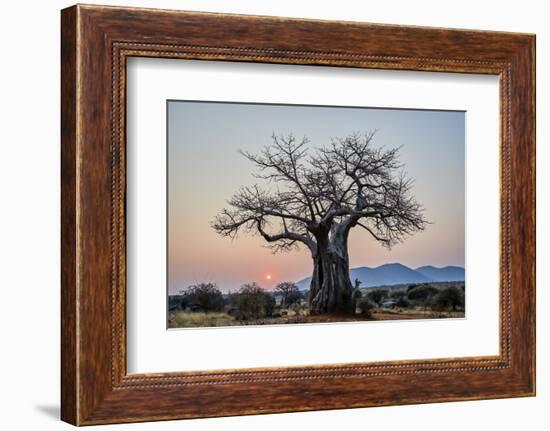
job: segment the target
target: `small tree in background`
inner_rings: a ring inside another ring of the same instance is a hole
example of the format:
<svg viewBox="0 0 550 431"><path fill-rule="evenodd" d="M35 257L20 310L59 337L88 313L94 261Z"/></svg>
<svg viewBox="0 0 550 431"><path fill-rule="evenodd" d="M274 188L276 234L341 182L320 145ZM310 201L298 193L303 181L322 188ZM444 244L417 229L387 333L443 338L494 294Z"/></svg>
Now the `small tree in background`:
<svg viewBox="0 0 550 431"><path fill-rule="evenodd" d="M366 297L377 305L380 306L384 300L388 295L388 290L386 289L374 289L369 291L368 292L366 296Z"/></svg>
<svg viewBox="0 0 550 431"><path fill-rule="evenodd" d="M282 296L281 307L288 307L298 302L302 299L302 295L298 287L294 282L285 282L279 283L276 287L275 291Z"/></svg>
<svg viewBox="0 0 550 431"><path fill-rule="evenodd" d="M438 293L438 289L428 284L422 284L420 285L416 285L413 287L409 286L407 290L407 296L409 300L420 302L425 302L432 297Z"/></svg>
<svg viewBox="0 0 550 431"><path fill-rule="evenodd" d="M450 286L440 291L433 299L433 303L434 307L441 310L446 309L452 308L453 311L457 311L457 309L464 309L465 305L465 297L464 292L460 289L454 286Z"/></svg>
<svg viewBox="0 0 550 431"><path fill-rule="evenodd" d="M265 317L271 317L275 306L275 300L270 294L260 287L256 282L243 285L238 294L239 316L240 320L253 320Z"/></svg>
<svg viewBox="0 0 550 431"><path fill-rule="evenodd" d="M224 304L224 300L222 294L215 283L200 283L189 286L181 292L183 296L181 303L183 309L184 308L190 305L197 305L204 311L210 312L215 311L222 311Z"/></svg>

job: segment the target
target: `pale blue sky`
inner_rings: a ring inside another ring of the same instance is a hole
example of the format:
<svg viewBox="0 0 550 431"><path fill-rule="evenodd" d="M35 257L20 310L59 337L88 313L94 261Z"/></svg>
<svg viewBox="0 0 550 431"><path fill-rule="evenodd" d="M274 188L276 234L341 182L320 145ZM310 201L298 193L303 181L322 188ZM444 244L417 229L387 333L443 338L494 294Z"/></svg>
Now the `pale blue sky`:
<svg viewBox="0 0 550 431"><path fill-rule="evenodd" d="M299 138L308 136L311 149L328 144L331 137L344 137L352 133L378 129L374 144L389 148L401 146L400 159L404 164L406 173L415 180L413 191L416 198L425 208L425 215L432 223L426 229L388 251L371 239L365 231L354 231L350 238L350 266L376 266L384 263L399 262L412 267L427 265L465 265L465 112L279 105L168 101L169 198L168 211L169 235L169 290L177 291L194 282L206 280L216 282L223 290L236 289L245 282L256 281L268 288L283 280L298 280L311 274L311 259L307 251L303 250L283 255L272 255L260 238L243 235L234 241L220 237L211 229L209 223L239 187L257 182L252 176L252 164L237 153L239 149L255 152L271 142L271 135L292 133ZM271 280L266 279L267 274L272 275Z"/></svg>

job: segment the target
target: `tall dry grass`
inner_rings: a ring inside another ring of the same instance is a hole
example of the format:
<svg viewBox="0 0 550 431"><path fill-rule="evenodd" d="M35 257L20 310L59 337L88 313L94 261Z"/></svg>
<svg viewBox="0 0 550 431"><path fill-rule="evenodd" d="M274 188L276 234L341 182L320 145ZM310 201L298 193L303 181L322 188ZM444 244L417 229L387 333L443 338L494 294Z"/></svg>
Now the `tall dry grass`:
<svg viewBox="0 0 550 431"><path fill-rule="evenodd" d="M222 312L187 312L180 310L178 310L169 314L169 327L174 328L220 326L227 326L236 324L234 317Z"/></svg>

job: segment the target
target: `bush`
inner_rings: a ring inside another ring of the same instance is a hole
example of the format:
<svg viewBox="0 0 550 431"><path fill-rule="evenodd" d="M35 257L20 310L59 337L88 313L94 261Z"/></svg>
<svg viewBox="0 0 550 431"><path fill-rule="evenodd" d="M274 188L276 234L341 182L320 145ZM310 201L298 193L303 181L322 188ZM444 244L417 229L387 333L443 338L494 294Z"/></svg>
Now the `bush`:
<svg viewBox="0 0 550 431"><path fill-rule="evenodd" d="M400 308L408 308L410 305L409 301L408 301L404 295L400 297L399 297L396 302L395 305Z"/></svg>
<svg viewBox="0 0 550 431"><path fill-rule="evenodd" d="M438 289L428 284L424 284L420 285L417 285L411 288L410 285L407 291L407 299L419 302L424 302L438 293Z"/></svg>
<svg viewBox="0 0 550 431"><path fill-rule="evenodd" d="M411 305L407 298L407 292L404 290L395 290L390 293L390 298L395 301L395 306L401 308L407 308Z"/></svg>
<svg viewBox="0 0 550 431"><path fill-rule="evenodd" d="M407 294L413 289L421 285L419 284L412 284L407 287Z"/></svg>
<svg viewBox="0 0 550 431"><path fill-rule="evenodd" d="M273 316L275 309L276 303L275 299L272 295L267 292L264 292L265 298L264 313L266 317L273 317Z"/></svg>
<svg viewBox="0 0 550 431"><path fill-rule="evenodd" d="M432 303L433 307L440 310L453 308L452 309L454 312L458 309L464 309L465 305L465 297L464 292L460 289L454 286L450 286L442 290L433 298Z"/></svg>
<svg viewBox="0 0 550 431"><path fill-rule="evenodd" d="M275 307L275 301L271 294L262 289L257 283L244 284L237 295L237 299L239 310L239 319L244 321L249 320L255 320L264 317L272 317Z"/></svg>
<svg viewBox="0 0 550 431"><path fill-rule="evenodd" d="M403 290L394 290L392 291L391 291L390 295L389 295L391 299L398 300L406 296L408 294Z"/></svg>
<svg viewBox="0 0 550 431"><path fill-rule="evenodd" d="M358 307L360 311L360 314L366 317L370 318L372 315L372 310L377 307L374 303L367 299L363 299L358 303Z"/></svg>
<svg viewBox="0 0 550 431"><path fill-rule="evenodd" d="M184 310L187 306L200 307L200 311L210 312L215 311L222 311L224 304L224 300L221 292L214 283L200 283L195 285L190 286L182 292L182 296L181 305Z"/></svg>
<svg viewBox="0 0 550 431"><path fill-rule="evenodd" d="M388 290L386 289L374 289L369 291L366 295L366 298L371 301L375 303L376 305L380 306L380 305L388 295Z"/></svg>

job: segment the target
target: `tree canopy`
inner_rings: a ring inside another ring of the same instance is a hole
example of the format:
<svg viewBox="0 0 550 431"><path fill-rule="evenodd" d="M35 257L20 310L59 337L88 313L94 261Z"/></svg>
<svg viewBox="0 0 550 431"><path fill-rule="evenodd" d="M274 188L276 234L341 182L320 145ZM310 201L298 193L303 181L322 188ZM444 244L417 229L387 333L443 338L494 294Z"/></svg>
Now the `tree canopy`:
<svg viewBox="0 0 550 431"><path fill-rule="evenodd" d="M398 159L399 148L387 149L373 147L374 131L363 135L353 134L345 138L333 138L328 146L309 151L307 138L297 140L293 135L283 136L272 135L272 143L256 154L241 152L256 168L255 178L262 180L263 185L242 186L228 201L228 207L221 210L212 223L213 228L221 235L235 237L242 231L261 235L271 246L275 252L286 251L302 243L315 253L316 249L315 232L319 229L343 222L351 223L362 228L384 245L389 247L400 241L407 235L423 229L426 222L423 216L423 209L411 194L412 180L407 178L401 170L402 166Z"/></svg>

